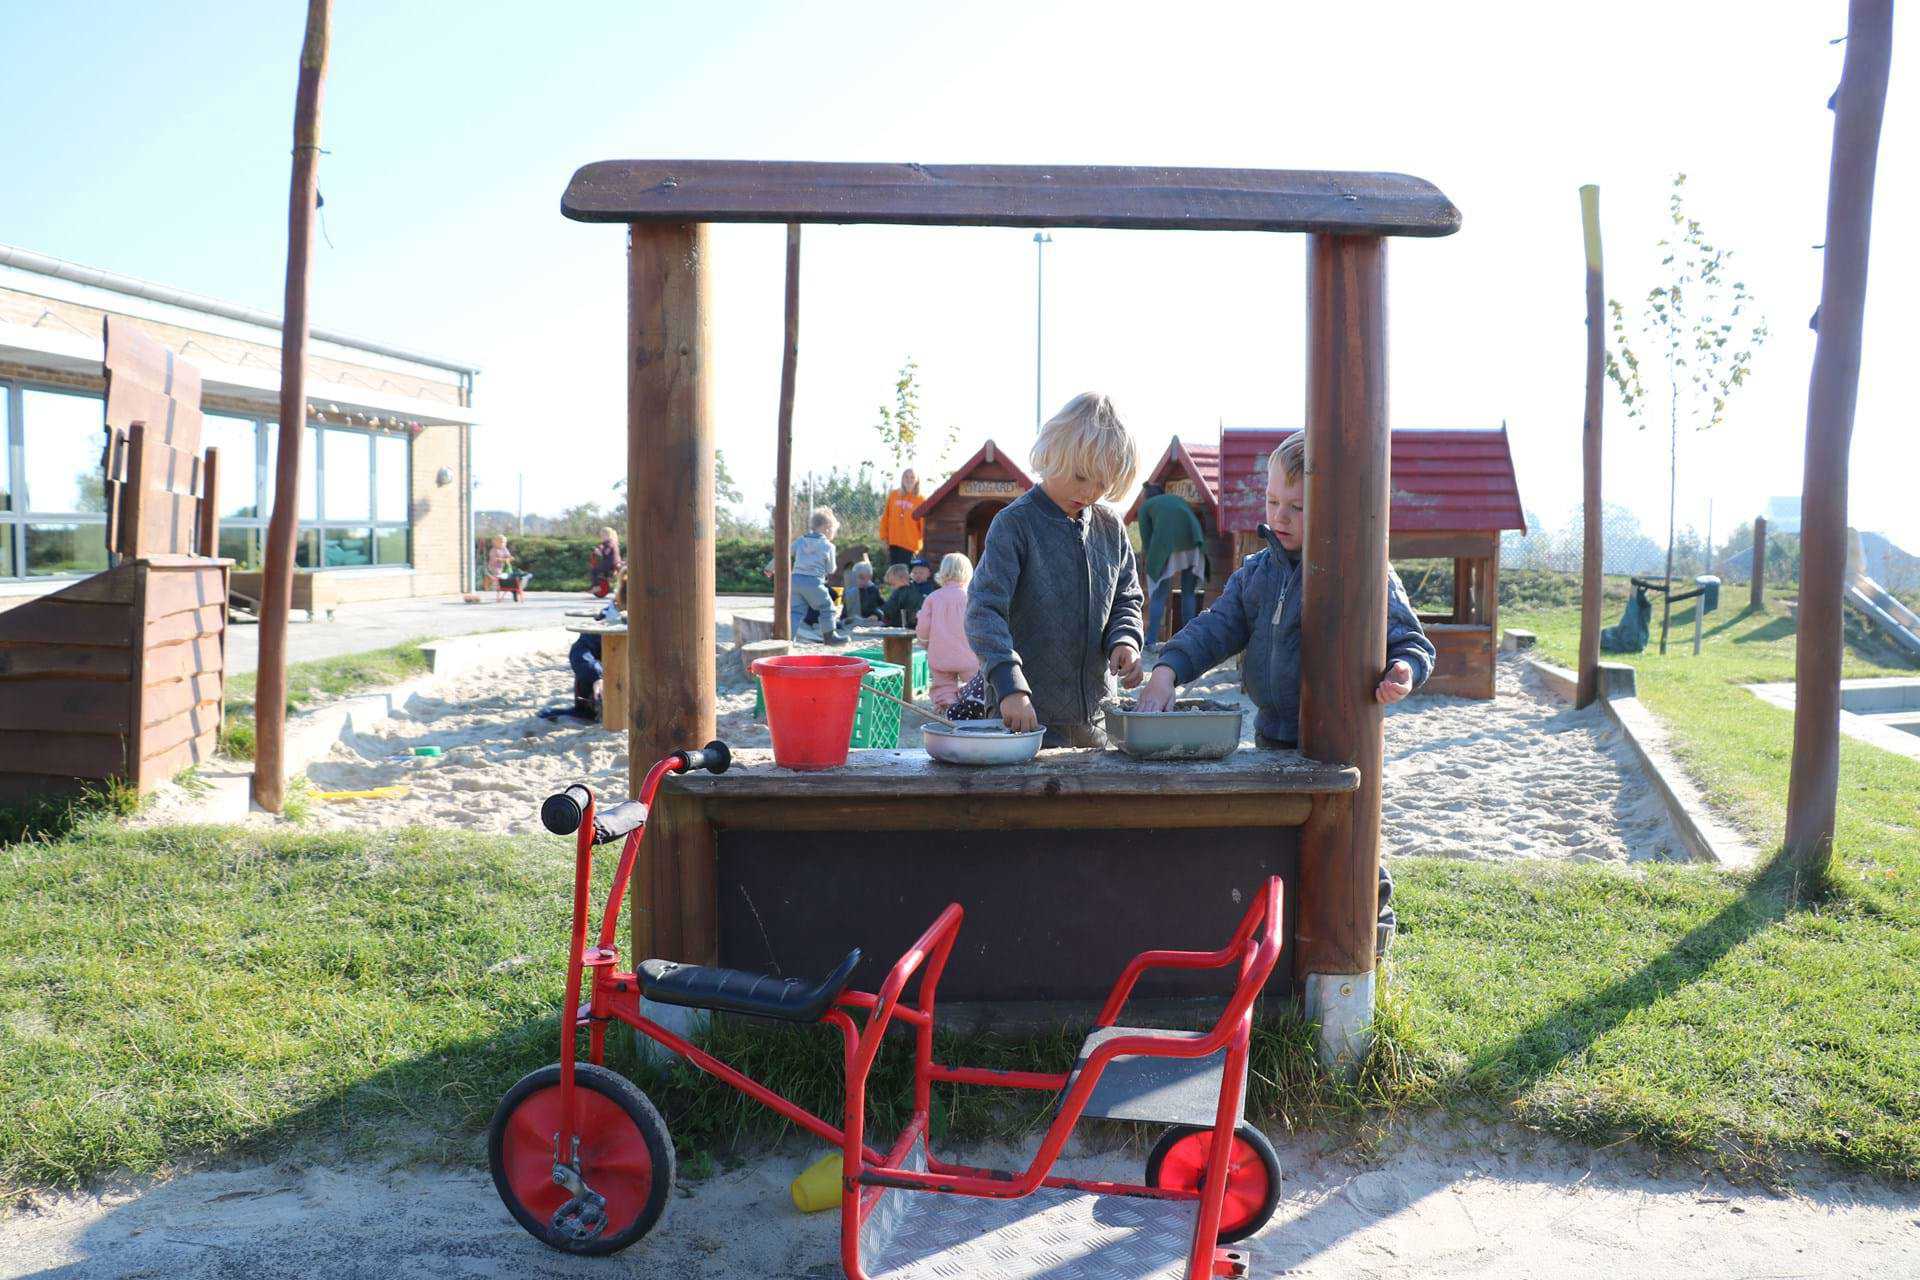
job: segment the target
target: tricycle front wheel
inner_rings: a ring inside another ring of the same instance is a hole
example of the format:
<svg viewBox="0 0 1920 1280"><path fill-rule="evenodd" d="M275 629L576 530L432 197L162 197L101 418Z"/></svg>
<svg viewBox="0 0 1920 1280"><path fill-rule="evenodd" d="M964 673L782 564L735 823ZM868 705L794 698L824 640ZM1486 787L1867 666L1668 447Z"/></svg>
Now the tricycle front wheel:
<svg viewBox="0 0 1920 1280"><path fill-rule="evenodd" d="M555 1181L556 1144L560 1126L560 1066L554 1063L521 1079L501 1101L487 1135L489 1160L495 1187L515 1220L545 1245L567 1253L594 1256L612 1254L636 1242L656 1225L671 1193L675 1175L674 1151L664 1122L646 1095L618 1073L586 1062L575 1065L574 1130L578 1138L577 1168L581 1181L605 1202L583 1213L572 1190Z"/></svg>
<svg viewBox="0 0 1920 1280"><path fill-rule="evenodd" d="M1278 1156L1264 1132L1243 1122L1234 1134L1218 1238L1221 1243L1231 1243L1254 1235L1270 1220L1278 1205L1281 1181ZM1147 1157L1145 1184L1159 1189L1200 1190L1214 1142L1214 1130L1181 1126L1167 1129Z"/></svg>

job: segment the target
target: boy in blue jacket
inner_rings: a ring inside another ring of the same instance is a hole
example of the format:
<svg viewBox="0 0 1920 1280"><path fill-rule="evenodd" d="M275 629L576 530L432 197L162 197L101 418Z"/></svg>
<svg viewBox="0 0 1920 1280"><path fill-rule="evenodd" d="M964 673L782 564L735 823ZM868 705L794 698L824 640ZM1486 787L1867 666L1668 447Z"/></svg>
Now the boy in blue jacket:
<svg viewBox="0 0 1920 1280"><path fill-rule="evenodd" d="M1258 709L1255 740L1262 748L1294 749L1298 740L1301 596L1300 548L1304 531L1303 506L1304 432L1288 437L1269 457L1266 518L1279 546L1250 555L1228 581L1219 599L1165 646L1137 704L1142 711L1161 711L1173 705L1178 685L1188 683L1235 653L1243 653L1242 682ZM1431 675L1436 652L1414 612L1398 576L1389 567L1387 599L1387 669L1374 692L1379 703L1390 704L1405 698ZM1381 867L1381 925L1378 942L1382 951L1392 932L1391 881L1384 863Z"/></svg>

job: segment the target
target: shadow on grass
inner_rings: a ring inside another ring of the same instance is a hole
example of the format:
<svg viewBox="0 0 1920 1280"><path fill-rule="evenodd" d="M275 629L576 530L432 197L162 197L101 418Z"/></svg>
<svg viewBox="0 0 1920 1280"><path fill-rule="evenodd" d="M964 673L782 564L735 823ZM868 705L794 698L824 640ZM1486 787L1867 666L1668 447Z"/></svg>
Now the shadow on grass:
<svg viewBox="0 0 1920 1280"><path fill-rule="evenodd" d="M1782 615L1774 618L1769 622L1743 635L1734 637L1733 643L1742 645L1772 643L1795 636L1797 629L1797 625L1793 618Z"/></svg>

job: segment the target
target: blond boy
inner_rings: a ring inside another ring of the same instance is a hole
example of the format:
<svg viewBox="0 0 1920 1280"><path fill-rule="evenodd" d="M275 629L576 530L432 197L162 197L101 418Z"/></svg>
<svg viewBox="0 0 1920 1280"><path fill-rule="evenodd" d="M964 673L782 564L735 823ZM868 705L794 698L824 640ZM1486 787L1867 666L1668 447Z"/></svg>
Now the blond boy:
<svg viewBox="0 0 1920 1280"><path fill-rule="evenodd" d="M1046 729L1045 746L1105 746L1096 718L1116 676L1130 689L1140 684L1141 596L1133 553L1120 518L1100 500L1116 500L1128 490L1138 466L1134 443L1106 396L1088 392L1072 399L1043 428L1030 457L1040 483L994 517L968 597L965 635L991 686L988 700L1011 730Z"/></svg>

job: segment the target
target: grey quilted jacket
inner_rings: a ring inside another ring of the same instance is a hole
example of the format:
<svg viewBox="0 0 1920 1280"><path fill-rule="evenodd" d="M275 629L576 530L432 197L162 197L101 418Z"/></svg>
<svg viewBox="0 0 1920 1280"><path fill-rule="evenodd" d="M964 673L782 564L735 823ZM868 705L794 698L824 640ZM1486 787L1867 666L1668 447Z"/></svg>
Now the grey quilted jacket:
<svg viewBox="0 0 1920 1280"><path fill-rule="evenodd" d="M1110 690L1106 662L1111 650L1123 640L1140 648L1142 599L1133 552L1116 513L1097 504L1070 518L1037 486L1002 510L990 525L980 566L969 587L965 633L988 678L996 701L1016 691L1028 692L1040 723L1055 731L1092 724Z"/></svg>
<svg viewBox="0 0 1920 1280"><path fill-rule="evenodd" d="M1297 742L1300 671L1301 572L1297 558L1266 549L1249 556L1230 578L1218 600L1188 623L1160 654L1158 662L1171 667L1177 682L1183 685L1242 650L1242 684L1258 708L1257 729L1263 736L1286 743ZM1387 577L1387 661L1406 660L1416 689L1431 675L1436 653L1411 606L1398 574L1389 567Z"/></svg>

